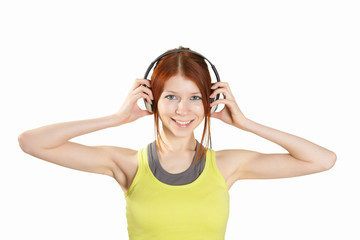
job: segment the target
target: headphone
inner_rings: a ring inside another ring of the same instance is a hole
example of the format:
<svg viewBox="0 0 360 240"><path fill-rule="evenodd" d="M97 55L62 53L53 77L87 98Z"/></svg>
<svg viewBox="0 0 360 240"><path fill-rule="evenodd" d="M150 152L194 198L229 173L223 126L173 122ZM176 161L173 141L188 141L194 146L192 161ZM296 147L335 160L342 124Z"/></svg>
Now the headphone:
<svg viewBox="0 0 360 240"><path fill-rule="evenodd" d="M209 63L212 68L214 73L216 77L217 82L220 82L220 78L218 73L214 65L206 58L202 55L194 51L186 49L176 49L164 53L159 56L150 64L145 73L144 78L145 79L147 79L149 73L155 64L157 64L163 57L174 53L187 52L195 54L201 57ZM148 103L144 98L145 107L149 112L153 112L153 104ZM210 103L211 103L219 99L220 98L220 94L217 94L215 98L210 98ZM215 112L218 106L219 105L215 105L211 108L210 112L212 113ZM215 90L211 89L211 93L210 94ZM145 85L144 85L144 86L148 87Z"/></svg>

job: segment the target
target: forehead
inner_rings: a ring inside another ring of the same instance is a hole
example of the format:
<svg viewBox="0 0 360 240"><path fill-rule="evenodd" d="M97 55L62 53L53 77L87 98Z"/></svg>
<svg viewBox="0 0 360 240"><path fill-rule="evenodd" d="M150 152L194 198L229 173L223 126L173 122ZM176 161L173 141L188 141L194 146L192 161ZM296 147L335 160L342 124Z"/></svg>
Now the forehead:
<svg viewBox="0 0 360 240"><path fill-rule="evenodd" d="M195 83L191 80L181 75L175 75L168 79L164 86L164 93L165 91L180 92L185 92L183 93L189 92L193 93L196 92L200 92L200 90Z"/></svg>

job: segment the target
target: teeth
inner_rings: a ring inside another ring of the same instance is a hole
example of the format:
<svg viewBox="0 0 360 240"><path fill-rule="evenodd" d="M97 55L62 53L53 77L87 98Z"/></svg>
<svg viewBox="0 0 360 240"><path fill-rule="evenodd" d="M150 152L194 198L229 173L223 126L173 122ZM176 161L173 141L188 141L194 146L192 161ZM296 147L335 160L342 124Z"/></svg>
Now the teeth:
<svg viewBox="0 0 360 240"><path fill-rule="evenodd" d="M175 121L178 123L182 125L185 125L191 122L192 121L183 122L179 121Z"/></svg>

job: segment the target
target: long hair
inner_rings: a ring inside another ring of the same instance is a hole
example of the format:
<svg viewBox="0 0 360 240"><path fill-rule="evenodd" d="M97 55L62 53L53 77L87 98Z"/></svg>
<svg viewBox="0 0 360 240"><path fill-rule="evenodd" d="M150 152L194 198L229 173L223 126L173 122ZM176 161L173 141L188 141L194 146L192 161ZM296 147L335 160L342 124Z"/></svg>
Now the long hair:
<svg viewBox="0 0 360 240"><path fill-rule="evenodd" d="M156 140L156 144L159 150L163 150L161 144L165 144L161 137L159 127L159 114L157 105L165 84L170 78L178 74L180 74L192 81L196 84L200 91L202 96L202 101L204 109L204 127L201 140L201 143L199 147L194 160L195 164L204 156L209 145L210 139L210 102L211 78L206 61L200 56L190 52L176 52L165 56L159 60L151 76L151 87L154 97L153 108ZM189 50L189 48L178 47L178 49L185 49ZM172 49L171 51L176 49Z"/></svg>

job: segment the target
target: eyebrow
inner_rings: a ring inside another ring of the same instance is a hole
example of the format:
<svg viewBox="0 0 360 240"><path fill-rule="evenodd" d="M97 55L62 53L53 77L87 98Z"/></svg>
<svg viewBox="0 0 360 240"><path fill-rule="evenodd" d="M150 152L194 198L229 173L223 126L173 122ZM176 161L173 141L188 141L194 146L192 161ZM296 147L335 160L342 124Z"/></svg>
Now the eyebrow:
<svg viewBox="0 0 360 240"><path fill-rule="evenodd" d="M172 93L177 94L179 93L175 91L165 91L167 90L163 91L164 92ZM192 94L201 94L201 92L192 92L194 93L189 93Z"/></svg>

